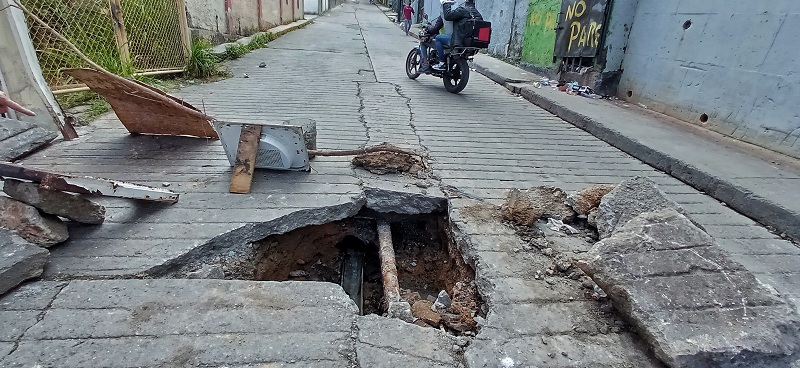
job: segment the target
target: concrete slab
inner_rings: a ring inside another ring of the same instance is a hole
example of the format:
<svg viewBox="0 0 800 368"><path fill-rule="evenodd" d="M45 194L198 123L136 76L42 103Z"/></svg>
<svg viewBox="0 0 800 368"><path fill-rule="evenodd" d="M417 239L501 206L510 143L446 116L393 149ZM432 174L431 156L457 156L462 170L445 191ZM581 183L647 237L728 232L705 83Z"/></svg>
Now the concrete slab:
<svg viewBox="0 0 800 368"><path fill-rule="evenodd" d="M606 291L619 309L641 332L659 358L671 367L682 368L725 367L770 367L788 365L800 356L800 317L793 306L772 290L764 286L741 265L729 258L722 249L716 246L711 237L672 208L641 214L617 230L615 234L596 244L578 266Z"/></svg>
<svg viewBox="0 0 800 368"><path fill-rule="evenodd" d="M0 295L4 294L24 281L29 279L38 277L42 274L44 266L48 259L49 255L49 251L34 244L32 244L4 229L0 229L0 268Z"/></svg>

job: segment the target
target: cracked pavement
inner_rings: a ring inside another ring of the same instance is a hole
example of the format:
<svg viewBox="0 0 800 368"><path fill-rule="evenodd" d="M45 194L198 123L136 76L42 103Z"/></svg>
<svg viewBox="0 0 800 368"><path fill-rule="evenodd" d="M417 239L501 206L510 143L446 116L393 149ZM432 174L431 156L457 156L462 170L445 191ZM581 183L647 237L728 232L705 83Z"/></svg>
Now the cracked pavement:
<svg viewBox="0 0 800 368"><path fill-rule="evenodd" d="M467 88L459 95L446 93L440 79L424 76L410 81L403 70L406 54L415 45L374 6L364 3L349 3L317 18L313 24L284 36L230 64L231 79L184 88L177 95L220 120L277 122L293 118L316 119L319 149L351 149L384 142L427 151L437 183L429 188L417 187L414 180L399 176L379 176L351 167L348 158L315 157L312 173L257 171L250 196L228 194L230 167L219 142L186 138L129 136L112 115L105 116L78 140L60 143L25 160L25 165L72 174L105 177L158 186L165 182L182 194L179 204L165 206L97 198L107 209L107 223L96 227L72 226L70 241L54 249L43 278L0 298L0 366L164 366L387 367L402 366L493 367L510 360L518 367L660 367L633 333L624 328L615 316L602 312L600 304L583 300L580 282L564 278L541 280L534 275L552 261L541 254L519 252L526 247L512 229L464 210L478 205L499 204L508 189L552 184L569 191L640 175L648 176L697 219L759 279L792 298L798 299L796 269L800 250L713 199L639 161L525 101L473 71ZM477 284L490 310L483 328L466 349L455 348L453 336L377 316L357 316L354 305L337 285L302 282L289 283L148 278L175 277L209 258L246 256L251 243L269 235L352 216L365 206L378 211L429 207L447 200L457 242L467 262L475 268ZM735 249L743 244L772 251L756 255ZM585 251L588 244L562 244L565 249ZM400 203L378 201L390 190Z"/></svg>

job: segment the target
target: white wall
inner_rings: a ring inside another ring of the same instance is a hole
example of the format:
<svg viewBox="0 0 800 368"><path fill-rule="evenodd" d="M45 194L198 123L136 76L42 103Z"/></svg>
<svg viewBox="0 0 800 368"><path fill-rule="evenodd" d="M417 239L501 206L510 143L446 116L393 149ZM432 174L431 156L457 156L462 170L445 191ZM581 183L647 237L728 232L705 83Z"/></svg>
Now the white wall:
<svg viewBox="0 0 800 368"><path fill-rule="evenodd" d="M800 51L796 48L800 35L800 0L749 1L714 0L692 1L639 0L622 61L622 77L618 91L621 97L644 104L649 108L698 124L727 135L800 158L800 108L797 103L800 93ZM688 30L682 27L687 20L692 22ZM699 121L703 113L709 119L705 122Z"/></svg>
<svg viewBox="0 0 800 368"><path fill-rule="evenodd" d="M63 114L43 77L22 11L17 8L9 7L9 0L0 0L0 8L6 8L0 14L0 71L6 92L14 100L20 103L36 113L35 118L17 114L18 120L27 121L49 130L55 131L58 129L56 123L63 124Z"/></svg>
<svg viewBox="0 0 800 368"><path fill-rule="evenodd" d="M304 0L304 13L307 14L319 14L320 12L320 8L319 10L320 5L320 1L318 0Z"/></svg>

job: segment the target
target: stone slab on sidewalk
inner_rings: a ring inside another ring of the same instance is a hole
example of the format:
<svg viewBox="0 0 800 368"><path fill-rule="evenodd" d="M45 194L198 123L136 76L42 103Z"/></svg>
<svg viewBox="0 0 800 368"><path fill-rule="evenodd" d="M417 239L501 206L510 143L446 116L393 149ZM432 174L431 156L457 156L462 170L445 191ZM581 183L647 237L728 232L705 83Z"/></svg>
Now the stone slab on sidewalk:
<svg viewBox="0 0 800 368"><path fill-rule="evenodd" d="M30 243L6 230L0 228L0 296L26 280L40 276L49 256L49 251L43 248Z"/></svg>
<svg viewBox="0 0 800 368"><path fill-rule="evenodd" d="M0 359L1 366L104 366L111 367L134 366L226 366L290 363L299 366L347 366L346 352L354 350L350 334L357 310L355 305L338 285L323 283L259 282L209 280L116 280L112 281L73 281L63 286L49 281L24 287L0 301L0 318L8 322L13 315L18 316L16 332L1 339L16 344L16 350ZM93 321L77 325L75 321ZM14 304L4 304L7 299Z"/></svg>
<svg viewBox="0 0 800 368"><path fill-rule="evenodd" d="M48 144L59 136L55 131L50 131L31 123L8 118L0 117L0 161L11 161L19 158L48 145Z"/></svg>
<svg viewBox="0 0 800 368"><path fill-rule="evenodd" d="M730 259L711 237L673 208L640 214L617 230L614 235L595 244L585 258L578 262L579 267L607 292L620 312L636 325L659 358L672 368L738 367L763 368L786 366L795 361L800 353L800 319L794 307L772 290L762 284L740 264Z"/></svg>
<svg viewBox="0 0 800 368"><path fill-rule="evenodd" d="M10 347L0 355L0 367L59 366L68 367L199 366L354 367L361 361L363 366L381 366L385 361L414 362L413 366L458 367L455 355L451 353L453 338L437 331L378 316L360 317L356 305L337 284L313 282L263 282L216 280L77 280L66 283L44 281L25 285L0 299L0 321L4 327L0 337L0 348Z"/></svg>
<svg viewBox="0 0 800 368"><path fill-rule="evenodd" d="M771 151L765 150L672 118L634 107L627 108L605 100L596 100L565 94L550 87L536 88L528 84L514 84L508 81L517 80L524 70L486 55L477 55L473 64L478 71L535 104L644 162L681 180L725 203L732 208L762 223L800 240L800 191L796 190L800 185L800 161Z"/></svg>

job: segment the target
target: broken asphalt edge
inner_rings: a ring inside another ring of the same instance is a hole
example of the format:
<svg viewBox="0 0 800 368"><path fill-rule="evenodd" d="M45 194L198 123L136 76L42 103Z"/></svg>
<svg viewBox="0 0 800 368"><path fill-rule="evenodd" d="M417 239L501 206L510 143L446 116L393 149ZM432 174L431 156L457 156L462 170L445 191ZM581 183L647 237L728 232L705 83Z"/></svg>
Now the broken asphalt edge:
<svg viewBox="0 0 800 368"><path fill-rule="evenodd" d="M668 174L702 192L726 204L731 208L764 225L771 226L794 239L800 239L800 213L785 208L729 181L706 172L689 163L676 158L667 153L654 149L639 141L628 137L623 133L608 127L601 122L573 110L536 92L534 88L528 84L515 83L495 72L476 63L471 64L475 70L514 93L519 94L528 101L592 135L649 165Z"/></svg>
<svg viewBox="0 0 800 368"><path fill-rule="evenodd" d="M426 195L388 190L365 186L360 193L351 197L349 201L331 206L317 207L298 210L265 222L248 223L217 236L189 251L167 260L142 272L136 273L131 277L169 278L183 275L202 266L205 262L223 254L227 257L245 260L252 258L254 250L251 244L273 235L284 234L300 228L328 223L345 219L357 215L363 208L382 213L389 213L410 215L443 211L447 207L446 198L433 195Z"/></svg>
<svg viewBox="0 0 800 368"><path fill-rule="evenodd" d="M323 224L344 219L355 215L366 205L366 197L363 193L347 202L331 206L305 209L299 210L266 222L256 223L249 223L215 237L207 242L161 264L150 268L137 276L157 278L166 278L186 272L201 265L205 259L224 252L250 253L250 244L263 239L271 235L282 234L304 227Z"/></svg>

